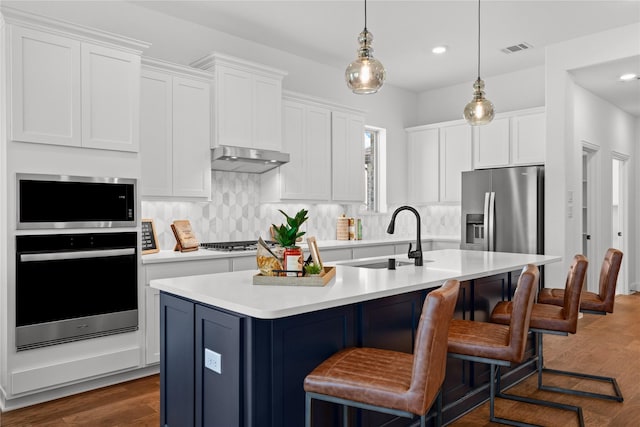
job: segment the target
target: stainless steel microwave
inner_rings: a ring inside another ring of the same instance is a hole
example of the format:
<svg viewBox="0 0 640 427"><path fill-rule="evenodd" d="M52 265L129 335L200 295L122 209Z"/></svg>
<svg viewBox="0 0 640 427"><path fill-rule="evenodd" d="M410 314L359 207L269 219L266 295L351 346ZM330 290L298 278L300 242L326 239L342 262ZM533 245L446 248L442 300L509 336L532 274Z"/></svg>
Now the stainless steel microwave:
<svg viewBox="0 0 640 427"><path fill-rule="evenodd" d="M94 177L30 174L17 174L17 229L116 227L136 227L136 180L127 178Z"/></svg>

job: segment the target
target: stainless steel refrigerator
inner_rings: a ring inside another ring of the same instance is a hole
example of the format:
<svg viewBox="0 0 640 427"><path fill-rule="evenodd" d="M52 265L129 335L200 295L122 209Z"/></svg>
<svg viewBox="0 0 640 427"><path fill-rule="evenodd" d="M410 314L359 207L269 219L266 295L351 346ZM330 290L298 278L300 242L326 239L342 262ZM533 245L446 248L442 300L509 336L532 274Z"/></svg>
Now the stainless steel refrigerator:
<svg viewBox="0 0 640 427"><path fill-rule="evenodd" d="M525 166L471 171L462 173L462 183L461 224L462 228L461 249L466 249L505 252L544 254L544 166Z"/></svg>

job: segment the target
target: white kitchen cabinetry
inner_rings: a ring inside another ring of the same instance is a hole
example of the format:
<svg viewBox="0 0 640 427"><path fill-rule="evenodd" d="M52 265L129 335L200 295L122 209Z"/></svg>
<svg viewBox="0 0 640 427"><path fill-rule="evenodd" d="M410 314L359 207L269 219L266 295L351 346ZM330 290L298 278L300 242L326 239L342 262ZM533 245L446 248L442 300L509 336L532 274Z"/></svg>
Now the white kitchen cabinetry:
<svg viewBox="0 0 640 427"><path fill-rule="evenodd" d="M210 197L210 87L209 83L211 76L203 72L155 60L146 59L141 81L141 114L140 127L142 184L141 194L145 196Z"/></svg>
<svg viewBox="0 0 640 427"><path fill-rule="evenodd" d="M459 202L461 197L461 172L471 170L471 127L461 120L439 124L423 126L407 129L409 134L408 143L408 162L409 202L413 204L423 204L437 202Z"/></svg>
<svg viewBox="0 0 640 427"><path fill-rule="evenodd" d="M543 107L498 114L494 120L487 125L476 127L474 137L474 165L475 169L533 164L542 164L545 160L545 117Z"/></svg>
<svg viewBox="0 0 640 427"><path fill-rule="evenodd" d="M472 169L471 155L472 151L471 138L471 128L468 124L464 123L459 125L445 126L440 129L440 202L459 202L461 199L461 171L468 171Z"/></svg>
<svg viewBox="0 0 640 427"><path fill-rule="evenodd" d="M474 159L474 164L475 168L497 167L508 166L510 161L510 152L509 148L510 142L510 120L508 116L501 118L496 118L491 122L485 125L477 126L477 136L475 140Z"/></svg>
<svg viewBox="0 0 640 427"><path fill-rule="evenodd" d="M15 21L9 14L7 21L15 25L10 25L11 67L11 139L18 141L135 152L139 149L138 133L139 109L140 49L149 46L129 39L119 39L113 35L105 36L100 32L79 29L76 35L74 26L64 25L64 31L54 28L49 31L31 28L29 22ZM121 47L110 43L114 42L132 46ZM109 38L109 43L102 42L101 37Z"/></svg>
<svg viewBox="0 0 640 427"><path fill-rule="evenodd" d="M331 140L332 162L331 166L332 172L332 201L338 201L363 202L365 198L364 149L364 119L362 115L338 111L332 111L332 136Z"/></svg>
<svg viewBox="0 0 640 427"><path fill-rule="evenodd" d="M220 145L224 145L281 151L282 132L281 128L282 118L282 80L287 73L273 68L218 53L213 53L191 64L194 67L212 71L214 75L213 100L213 133L212 148Z"/></svg>
<svg viewBox="0 0 640 427"><path fill-rule="evenodd" d="M408 136L408 189L409 199L412 204L423 204L439 201L439 130L435 128L410 132Z"/></svg>
<svg viewBox="0 0 640 427"><path fill-rule="evenodd" d="M155 364L160 362L160 290L145 286L145 323L146 327L145 334L145 344L146 352L145 361L147 365Z"/></svg>

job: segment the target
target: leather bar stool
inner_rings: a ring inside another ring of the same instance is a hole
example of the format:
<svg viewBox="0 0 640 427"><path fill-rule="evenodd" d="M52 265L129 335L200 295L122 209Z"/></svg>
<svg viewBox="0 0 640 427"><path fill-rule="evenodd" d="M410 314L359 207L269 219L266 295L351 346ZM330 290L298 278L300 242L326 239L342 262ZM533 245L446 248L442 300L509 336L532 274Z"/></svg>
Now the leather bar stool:
<svg viewBox="0 0 640 427"><path fill-rule="evenodd" d="M316 367L304 380L304 388L306 393L305 426L310 427L311 419L312 399L318 399L343 405L343 426L348 424L348 406L383 412L409 418L420 416L421 427L425 427L428 411L436 400L437 407L436 425L441 425L442 402L441 389L445 374L448 330L458 296L459 284L458 280L448 280L442 287L429 293L424 302L416 336L413 354L373 348L347 348L336 353Z"/></svg>
<svg viewBox="0 0 640 427"><path fill-rule="evenodd" d="M610 248L606 254L601 269L599 287L600 285L600 294L585 291L581 291L580 311L589 313L606 315L607 311L612 314L614 305L616 284L623 254L618 249ZM624 398L616 378L583 373L544 368L540 358L539 364L545 372L595 381L610 383L614 391L613 395L557 387L543 386L545 390L615 401L622 402ZM540 293L538 301L539 305L557 306L558 298L566 299L566 290L544 288ZM539 354L542 358L542 339L539 339ZM545 313L551 310L545 307ZM539 389L541 383L539 378Z"/></svg>
<svg viewBox="0 0 640 427"><path fill-rule="evenodd" d="M558 388L543 385L542 378L543 371L550 371L544 367L543 358L543 334L567 335L576 333L578 320L578 316L582 289L588 266L588 260L582 255L576 255L573 261L566 279L563 306L533 303L529 327L530 330L537 333L536 337L538 352L537 368L538 382L538 389L558 392ZM511 301L502 301L495 306L491 314L490 321L496 323L506 325L510 324L513 314L515 304ZM584 425L582 410L577 411L580 425Z"/></svg>
<svg viewBox="0 0 640 427"><path fill-rule="evenodd" d="M534 425L495 416L495 397L571 410L581 414L581 409L577 407L527 398L502 392L500 388L500 367L523 362L525 355L525 351L530 320L539 278L539 271L536 266L531 264L524 267L523 271L519 278L513 301L512 315L508 326L494 323L455 319L450 322L449 333L448 350L449 356L474 362L490 364L490 421L509 425L522 426L530 426Z"/></svg>
<svg viewBox="0 0 640 427"><path fill-rule="evenodd" d="M585 313L606 315L606 313L613 313L617 280L618 275L623 257L623 253L619 250L614 248L609 248L606 253L601 268L599 282L599 292L596 293L583 290L580 306L580 310ZM556 305L561 307L564 303L564 289L544 288L539 291L538 303Z"/></svg>

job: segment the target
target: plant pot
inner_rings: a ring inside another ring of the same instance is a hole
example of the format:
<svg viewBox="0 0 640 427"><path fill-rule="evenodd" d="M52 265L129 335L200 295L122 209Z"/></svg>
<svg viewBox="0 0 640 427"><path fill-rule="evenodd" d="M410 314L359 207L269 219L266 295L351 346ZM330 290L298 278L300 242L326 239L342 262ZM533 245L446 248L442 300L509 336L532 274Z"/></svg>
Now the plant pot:
<svg viewBox="0 0 640 427"><path fill-rule="evenodd" d="M287 270L287 276L295 276L299 274L295 272L302 272L304 263L302 247L294 246L292 247L285 247L283 255L283 264L284 270Z"/></svg>

